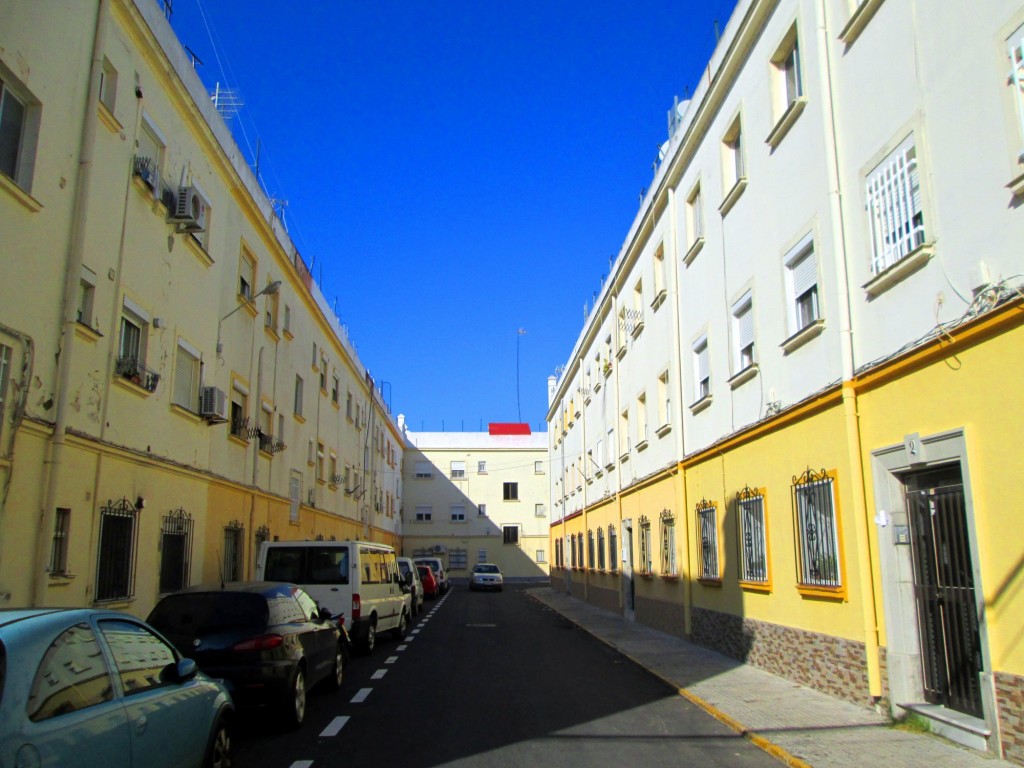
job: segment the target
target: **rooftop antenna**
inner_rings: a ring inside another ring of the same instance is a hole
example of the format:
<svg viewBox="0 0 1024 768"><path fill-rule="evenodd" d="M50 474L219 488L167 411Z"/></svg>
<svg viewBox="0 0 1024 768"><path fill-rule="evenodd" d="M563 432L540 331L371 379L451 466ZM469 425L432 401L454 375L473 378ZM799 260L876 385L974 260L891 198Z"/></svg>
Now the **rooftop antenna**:
<svg viewBox="0 0 1024 768"><path fill-rule="evenodd" d="M719 22L717 18L714 21L714 29L716 44L719 42L720 38L719 26Z"/></svg>
<svg viewBox="0 0 1024 768"><path fill-rule="evenodd" d="M188 54L190 56L193 68L194 69L196 68L196 64L203 65L204 63L196 54L191 48L187 46L183 46L184 49Z"/></svg>
<svg viewBox="0 0 1024 768"><path fill-rule="evenodd" d="M221 88L220 83L217 81L213 95L211 93L211 99L217 111L225 121L232 119L238 111L244 104L239 95L236 89Z"/></svg>
<svg viewBox="0 0 1024 768"><path fill-rule="evenodd" d="M173 13L173 0L163 0L163 9L165 17L169 22Z"/></svg>

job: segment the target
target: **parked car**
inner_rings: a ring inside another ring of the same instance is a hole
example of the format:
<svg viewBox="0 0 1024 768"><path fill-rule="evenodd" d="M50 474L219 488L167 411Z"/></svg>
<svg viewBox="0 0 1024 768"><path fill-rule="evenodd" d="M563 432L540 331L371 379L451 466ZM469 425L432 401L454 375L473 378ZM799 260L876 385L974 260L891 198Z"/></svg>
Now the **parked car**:
<svg viewBox="0 0 1024 768"><path fill-rule="evenodd" d="M422 556L413 558L415 563L429 565L433 570L438 582L439 595L446 594L450 587L448 577L441 559L437 557L432 557Z"/></svg>
<svg viewBox="0 0 1024 768"><path fill-rule="evenodd" d="M425 598L436 599L439 595L439 585L435 574L430 566L421 564L416 566L422 584Z"/></svg>
<svg viewBox="0 0 1024 768"><path fill-rule="evenodd" d="M41 609L0 610L0 766L39 765L73 768L102 765L106 768L125 766L221 767L230 765L230 726L235 707L225 686L201 673L193 660L184 657L166 639L141 620L117 612L88 609Z"/></svg>
<svg viewBox="0 0 1024 768"><path fill-rule="evenodd" d="M298 584L322 607L327 609L335 616L345 614L351 639L366 653L373 653L378 633L389 630L399 640L407 635L412 601L403 589L394 549L387 545L363 541L283 541L262 543L257 561L255 578Z"/></svg>
<svg viewBox="0 0 1024 768"><path fill-rule="evenodd" d="M499 591L503 590L503 577L498 566L490 563L477 563L470 574L469 587L471 591L475 590L492 589Z"/></svg>
<svg viewBox="0 0 1024 768"><path fill-rule="evenodd" d="M418 569L411 559L406 557L398 557L397 562L403 581L410 587L411 605L411 611L412 615L417 615L422 609L424 601L423 585L419 577Z"/></svg>
<svg viewBox="0 0 1024 768"><path fill-rule="evenodd" d="M341 631L327 611L320 611L311 597L296 585L271 582L233 582L225 585L197 586L166 596L160 600L149 616L149 622L168 637L182 653L187 649L201 669L212 677L224 679L238 706L272 705L279 708L287 724L296 728L305 718L307 690L320 683L335 690L342 685L345 653Z"/></svg>

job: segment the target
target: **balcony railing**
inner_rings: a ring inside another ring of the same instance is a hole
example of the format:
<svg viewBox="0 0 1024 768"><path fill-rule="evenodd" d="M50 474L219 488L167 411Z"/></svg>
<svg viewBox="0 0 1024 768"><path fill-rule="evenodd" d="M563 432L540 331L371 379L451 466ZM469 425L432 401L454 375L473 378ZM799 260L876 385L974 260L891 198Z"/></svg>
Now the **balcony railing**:
<svg viewBox="0 0 1024 768"><path fill-rule="evenodd" d="M160 374L149 368L140 360L136 357L120 357L115 366L115 374L150 392L154 392L160 380Z"/></svg>

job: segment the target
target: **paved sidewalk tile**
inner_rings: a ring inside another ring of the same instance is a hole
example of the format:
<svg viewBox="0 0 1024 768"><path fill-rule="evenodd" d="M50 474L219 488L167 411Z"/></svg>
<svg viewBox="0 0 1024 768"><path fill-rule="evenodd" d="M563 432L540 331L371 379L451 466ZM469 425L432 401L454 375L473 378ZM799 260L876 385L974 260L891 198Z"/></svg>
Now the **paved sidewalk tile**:
<svg viewBox="0 0 1024 768"><path fill-rule="evenodd" d="M654 629L547 588L530 589L529 595L655 674L710 713L750 735L754 741L786 762L818 768L836 768L877 764L914 768L1000 768L1011 764L930 735L915 734L891 728L888 718L870 709L833 697Z"/></svg>

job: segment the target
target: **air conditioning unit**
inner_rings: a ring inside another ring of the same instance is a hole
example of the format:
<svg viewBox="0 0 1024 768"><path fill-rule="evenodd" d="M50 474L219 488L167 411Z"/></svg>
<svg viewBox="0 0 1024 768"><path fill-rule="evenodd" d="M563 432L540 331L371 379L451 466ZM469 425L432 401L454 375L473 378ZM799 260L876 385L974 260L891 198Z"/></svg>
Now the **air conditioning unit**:
<svg viewBox="0 0 1024 768"><path fill-rule="evenodd" d="M210 386L206 386L201 388L200 407L200 415L205 418L211 423L220 423L227 421L227 404L225 392L216 387Z"/></svg>
<svg viewBox="0 0 1024 768"><path fill-rule="evenodd" d="M196 232L205 231L207 218L207 204L202 195L194 187L188 186L179 187L173 210L168 219L178 225L179 231Z"/></svg>
<svg viewBox="0 0 1024 768"><path fill-rule="evenodd" d="M436 554L441 554L446 552L446 546L442 544L438 544L433 546L433 552Z"/></svg>

